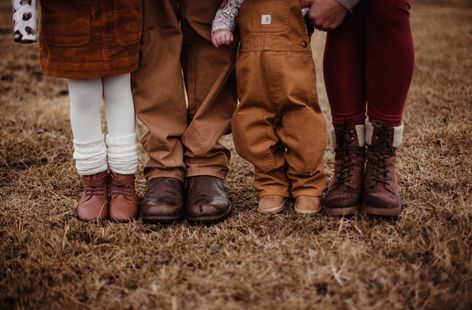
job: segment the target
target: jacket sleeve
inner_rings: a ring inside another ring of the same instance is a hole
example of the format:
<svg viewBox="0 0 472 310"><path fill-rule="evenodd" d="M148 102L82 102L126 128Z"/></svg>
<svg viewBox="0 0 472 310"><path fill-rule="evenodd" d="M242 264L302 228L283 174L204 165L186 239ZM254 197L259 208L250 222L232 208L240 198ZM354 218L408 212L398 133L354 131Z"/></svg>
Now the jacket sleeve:
<svg viewBox="0 0 472 310"><path fill-rule="evenodd" d="M38 41L38 21L37 4L37 0L31 0L27 1L21 0L13 0L13 9L14 41L21 43L30 43Z"/></svg>
<svg viewBox="0 0 472 310"><path fill-rule="evenodd" d="M360 1L361 0L335 0L339 3L345 7L351 12L352 12L354 8Z"/></svg>
<svg viewBox="0 0 472 310"><path fill-rule="evenodd" d="M218 10L212 24L212 33L218 30L228 30L232 32L236 29L239 13L239 9L244 0L229 0L227 4L224 8Z"/></svg>

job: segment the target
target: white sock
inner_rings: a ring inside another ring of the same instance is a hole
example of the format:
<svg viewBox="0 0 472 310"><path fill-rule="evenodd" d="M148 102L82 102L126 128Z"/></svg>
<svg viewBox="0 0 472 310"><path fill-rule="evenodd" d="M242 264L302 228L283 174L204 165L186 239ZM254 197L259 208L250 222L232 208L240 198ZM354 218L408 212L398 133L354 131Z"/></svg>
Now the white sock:
<svg viewBox="0 0 472 310"><path fill-rule="evenodd" d="M106 145L103 136L99 140L87 142L82 142L75 140L73 141L74 147L74 153L73 157L76 162L76 169L80 175L85 176L97 174L108 170L107 159L107 150Z"/></svg>
<svg viewBox="0 0 472 310"><path fill-rule="evenodd" d="M108 148L108 162L110 170L115 173L120 174L128 175L135 174L137 169L138 161L138 154L136 134L132 134L134 135L119 137L113 137L107 136L106 140Z"/></svg>

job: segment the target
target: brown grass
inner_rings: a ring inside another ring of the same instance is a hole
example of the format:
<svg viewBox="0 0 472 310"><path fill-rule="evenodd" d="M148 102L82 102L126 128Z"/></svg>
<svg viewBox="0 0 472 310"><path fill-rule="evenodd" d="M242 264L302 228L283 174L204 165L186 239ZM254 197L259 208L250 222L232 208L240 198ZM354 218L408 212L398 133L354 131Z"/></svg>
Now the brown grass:
<svg viewBox="0 0 472 310"><path fill-rule="evenodd" d="M398 221L378 220L359 215L351 219L336 219L325 216L312 218L297 216L291 211L275 216L263 216L254 212L255 197L250 185L251 169L247 163L235 155L227 185L236 209L232 217L224 223L209 227L190 226L184 222L171 226L144 225L139 220L129 224L104 223L90 224L79 222L74 215L73 206L80 192L80 184L71 162L71 138L68 121L67 91L64 82L43 77L38 68L38 55L35 46L18 46L11 43L8 2L3 0L0 5L0 109L0 308L173 308L231 309L252 308L350 308L354 309L425 308L472 308L472 158L470 154L472 147L472 7L417 3L413 13L413 21L417 50L417 69L406 112L406 142L400 153L399 173L405 210ZM316 42L317 60L320 65L322 40ZM320 93L325 112L327 104L320 77ZM139 189L143 193L145 183L140 174ZM332 153L327 153L330 172L332 168Z"/></svg>

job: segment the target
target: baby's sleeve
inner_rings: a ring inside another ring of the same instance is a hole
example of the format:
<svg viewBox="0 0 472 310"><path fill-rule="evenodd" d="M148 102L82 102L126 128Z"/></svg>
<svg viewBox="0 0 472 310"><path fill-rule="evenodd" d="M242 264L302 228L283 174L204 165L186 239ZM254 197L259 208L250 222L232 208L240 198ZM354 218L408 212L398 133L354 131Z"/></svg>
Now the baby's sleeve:
<svg viewBox="0 0 472 310"><path fill-rule="evenodd" d="M32 43L38 41L38 19L37 4L37 0L13 0L13 14L14 36L14 41L21 43Z"/></svg>
<svg viewBox="0 0 472 310"><path fill-rule="evenodd" d="M232 32L236 29L237 22L239 14L239 9L244 0L229 0L227 4L224 8L218 10L212 24L212 33L218 30L228 30Z"/></svg>

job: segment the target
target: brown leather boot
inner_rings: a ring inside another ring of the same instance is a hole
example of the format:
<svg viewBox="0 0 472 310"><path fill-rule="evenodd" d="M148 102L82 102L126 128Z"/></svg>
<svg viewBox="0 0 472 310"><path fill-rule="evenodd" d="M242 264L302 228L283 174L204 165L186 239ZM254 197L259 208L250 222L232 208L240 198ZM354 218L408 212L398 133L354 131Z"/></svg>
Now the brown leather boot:
<svg viewBox="0 0 472 310"><path fill-rule="evenodd" d="M329 215L341 216L352 215L361 207L365 157L365 143L364 139L365 125L351 125L346 123L345 125L334 128L334 133L333 144L335 148L335 159L334 176L328 188L327 193L323 200L324 212Z"/></svg>
<svg viewBox="0 0 472 310"><path fill-rule="evenodd" d="M83 185L84 189L81 198L76 207L79 219L86 221L102 220L107 218L109 214L109 210L107 192L107 171L101 173L89 176L82 176Z"/></svg>
<svg viewBox="0 0 472 310"><path fill-rule="evenodd" d="M110 175L110 219L117 221L129 221L135 218L137 214L138 209L137 204L137 196L135 190L135 175L126 175L118 174L111 172Z"/></svg>
<svg viewBox="0 0 472 310"><path fill-rule="evenodd" d="M304 215L312 215L316 214L320 212L321 208L320 198L319 197L303 195L296 198L295 206L294 209L296 213Z"/></svg>
<svg viewBox="0 0 472 310"><path fill-rule="evenodd" d="M277 195L268 195L263 197L259 200L257 211L260 213L269 214L278 213L284 210L288 204L288 199L285 197Z"/></svg>
<svg viewBox="0 0 472 310"><path fill-rule="evenodd" d="M219 178L211 176L196 176L187 178L187 193L186 214L189 221L196 224L205 224L214 223L222 220L230 214L231 210L231 204L225 189L223 180Z"/></svg>
<svg viewBox="0 0 472 310"><path fill-rule="evenodd" d="M184 184L177 179L168 177L161 177L159 178L155 178L149 181L148 188L141 204L141 214L143 221L148 222L170 223L178 220L183 217L184 209Z"/></svg>
<svg viewBox="0 0 472 310"><path fill-rule="evenodd" d="M363 208L365 212L372 215L389 216L398 216L401 211L401 203L395 165L396 157L396 148L401 145L402 139L403 127L394 127L386 126L380 123L366 123L367 158Z"/></svg>

